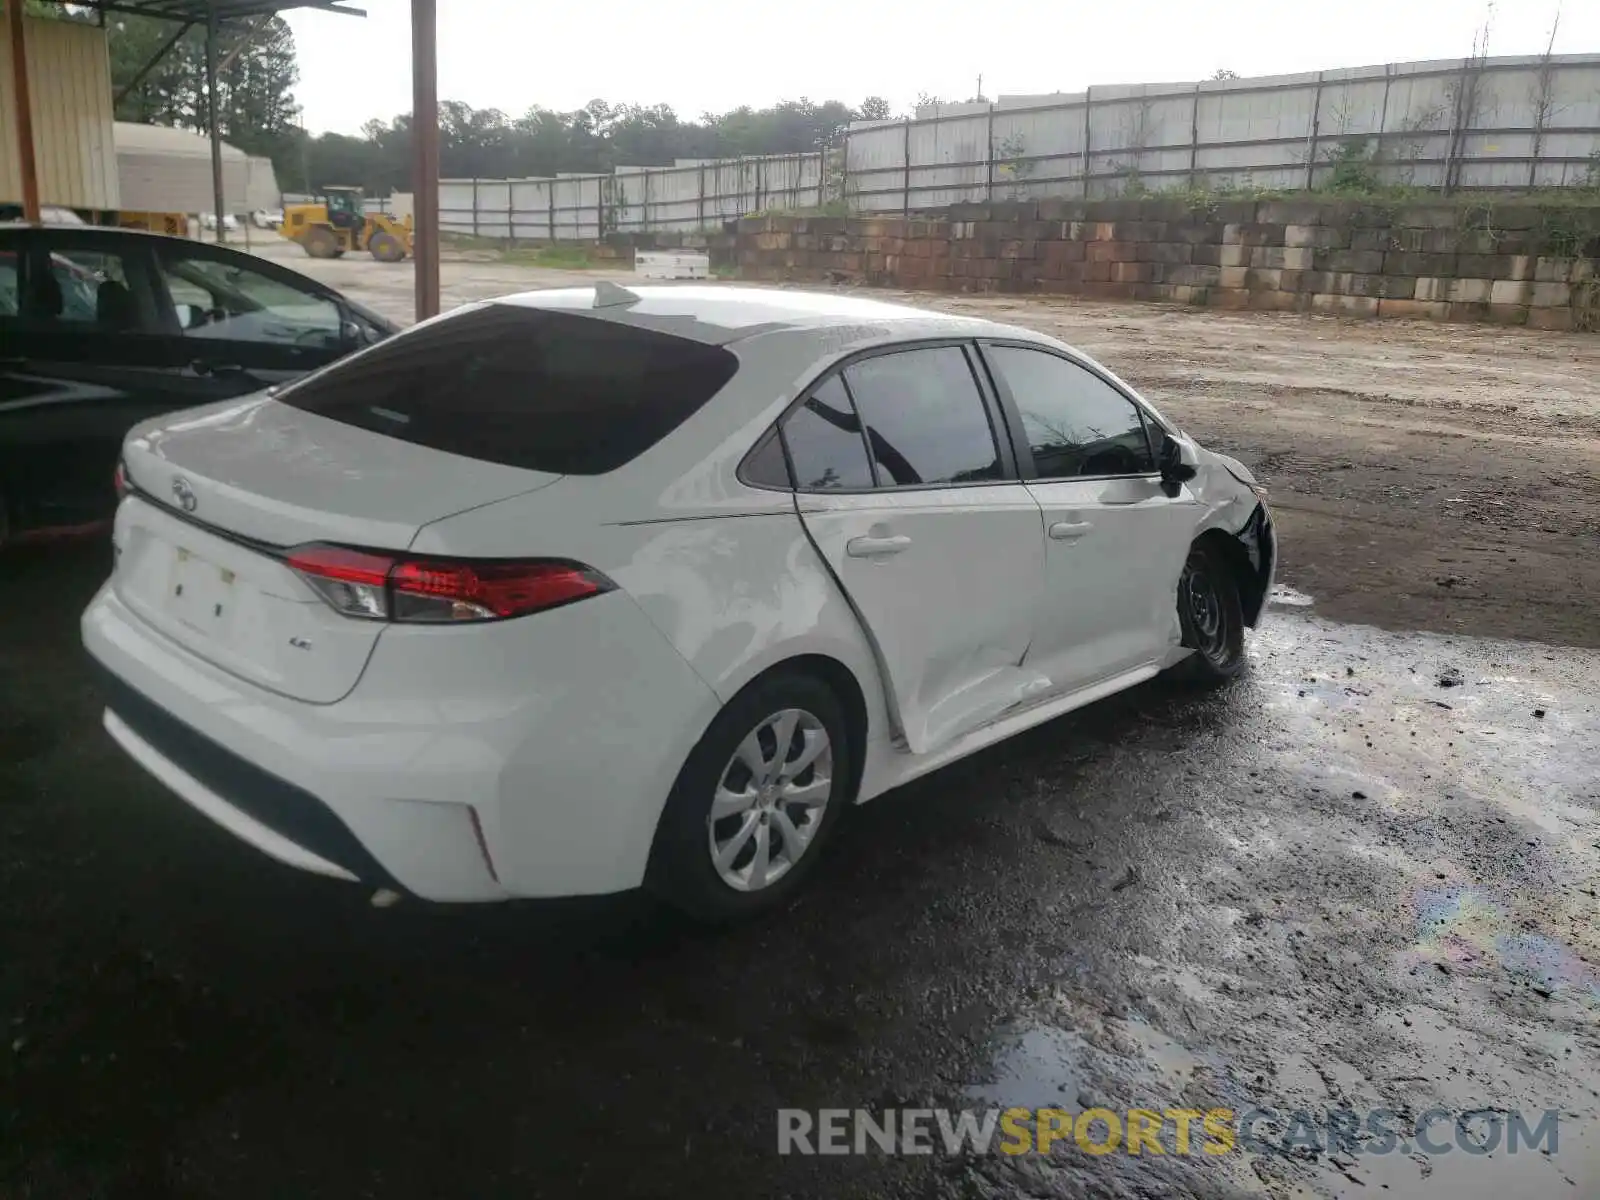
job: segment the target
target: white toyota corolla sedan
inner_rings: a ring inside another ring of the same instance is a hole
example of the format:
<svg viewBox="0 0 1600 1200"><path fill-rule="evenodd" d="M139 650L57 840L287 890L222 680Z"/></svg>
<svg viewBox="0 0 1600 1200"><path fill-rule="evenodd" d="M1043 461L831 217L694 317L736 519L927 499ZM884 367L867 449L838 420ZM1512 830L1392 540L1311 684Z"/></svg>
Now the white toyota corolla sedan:
<svg viewBox="0 0 1600 1200"><path fill-rule="evenodd" d="M805 880L846 809L951 761L1179 665L1216 681L1242 669L1244 630L1261 616L1276 549L1261 490L1238 461L1200 449L1108 370L1057 341L1024 329L840 295L708 286L625 289L609 283L477 303L425 323L283 389L147 422L125 439L112 575L83 616L84 642L106 672L105 727L131 757L189 803L260 850L298 867L442 902L601 893L644 885L703 918L733 918L780 902Z"/></svg>

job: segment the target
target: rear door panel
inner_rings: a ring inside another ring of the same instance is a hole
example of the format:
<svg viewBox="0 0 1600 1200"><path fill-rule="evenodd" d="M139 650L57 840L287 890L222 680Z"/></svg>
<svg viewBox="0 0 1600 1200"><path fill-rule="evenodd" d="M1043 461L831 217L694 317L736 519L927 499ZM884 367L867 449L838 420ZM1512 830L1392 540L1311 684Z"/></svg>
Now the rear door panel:
<svg viewBox="0 0 1600 1200"><path fill-rule="evenodd" d="M1048 681L1022 664L1031 641L1043 570L1039 509L1026 488L1011 480L1011 457L964 344L906 346L858 358L822 382L783 420L784 441L802 497L799 507L808 532L860 618L878 656L904 742L915 753L932 751L1036 695Z"/></svg>
<svg viewBox="0 0 1600 1200"><path fill-rule="evenodd" d="M863 621L887 676L907 745L915 753L927 752L1023 703L1047 684L1040 674L1021 665L1029 647L1042 570L1038 505L1018 483L912 492L805 497L802 509L805 526Z"/></svg>

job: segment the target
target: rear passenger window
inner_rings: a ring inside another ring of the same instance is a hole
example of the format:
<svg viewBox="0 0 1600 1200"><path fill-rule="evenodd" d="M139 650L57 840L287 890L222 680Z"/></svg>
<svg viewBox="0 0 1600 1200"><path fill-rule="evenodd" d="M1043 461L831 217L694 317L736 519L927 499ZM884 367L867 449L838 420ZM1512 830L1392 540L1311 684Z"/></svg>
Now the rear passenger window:
<svg viewBox="0 0 1600 1200"><path fill-rule="evenodd" d="M782 443L775 429L769 431L745 459L741 473L746 482L763 487L786 490L794 486L790 477Z"/></svg>
<svg viewBox="0 0 1600 1200"><path fill-rule="evenodd" d="M862 437L861 424L838 377L834 375L817 388L805 402L784 420L783 429L798 488L811 490L871 488L873 484L872 472Z"/></svg>
<svg viewBox="0 0 1600 1200"><path fill-rule="evenodd" d="M47 270L39 272L39 259L33 259L26 295L19 297L20 315L49 326L95 327L104 332L144 332L155 328L148 304L141 308L136 301L127 258L123 254L58 243L47 243L43 252Z"/></svg>
<svg viewBox="0 0 1600 1200"><path fill-rule="evenodd" d="M867 438L882 486L937 485L998 479L1004 475L984 402L963 349L950 346L896 352L863 359L845 369L845 378L867 431Z"/></svg>
<svg viewBox="0 0 1600 1200"><path fill-rule="evenodd" d="M448 453L555 474L596 475L619 468L658 443L711 399L737 373L738 361L727 349L681 337L576 313L491 302L470 308L388 339L277 394L280 402L336 420Z"/></svg>

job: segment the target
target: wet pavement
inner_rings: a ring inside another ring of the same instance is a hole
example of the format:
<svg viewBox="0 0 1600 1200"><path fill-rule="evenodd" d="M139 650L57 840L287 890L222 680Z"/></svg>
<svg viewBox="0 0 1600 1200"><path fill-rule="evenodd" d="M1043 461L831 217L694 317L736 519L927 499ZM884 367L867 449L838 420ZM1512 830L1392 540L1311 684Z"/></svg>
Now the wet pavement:
<svg viewBox="0 0 1600 1200"><path fill-rule="evenodd" d="M353 888L280 869L216 830L124 761L97 727L97 698L76 646L75 617L106 564L95 547L0 559L0 1196L670 1196L1592 1196L1600 1193L1600 814L1600 653L1521 643L1390 633L1329 623L1287 591L1253 640L1251 673L1219 694L1158 681L1030 733L859 810L806 896L764 924L716 934L690 927L637 897L491 908L370 907ZM778 1157L775 1110L936 1105L1328 1110L1560 1112L1557 1152L1331 1153L1265 1128L1265 1146L1218 1156L1090 1155L1066 1141L1042 1157Z"/></svg>

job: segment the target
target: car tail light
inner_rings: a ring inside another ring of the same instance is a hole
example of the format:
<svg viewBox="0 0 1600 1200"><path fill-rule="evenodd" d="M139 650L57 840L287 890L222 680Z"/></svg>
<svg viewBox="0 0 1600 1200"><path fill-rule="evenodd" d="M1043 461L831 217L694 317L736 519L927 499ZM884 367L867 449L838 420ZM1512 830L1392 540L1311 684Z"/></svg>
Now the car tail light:
<svg viewBox="0 0 1600 1200"><path fill-rule="evenodd" d="M466 560L415 558L313 543L287 552L286 561L332 608L350 617L401 622L448 623L507 619L553 608L615 588L614 583L594 569L564 560Z"/></svg>
<svg viewBox="0 0 1600 1200"><path fill-rule="evenodd" d="M134 488L129 476L125 462L119 459L114 470L113 483L116 495L119 500L126 497Z"/></svg>
<svg viewBox="0 0 1600 1200"><path fill-rule="evenodd" d="M389 573L396 563L391 557L333 546L309 545L290 550L285 560L331 607L347 616L381 620L389 620L391 611L387 589Z"/></svg>

